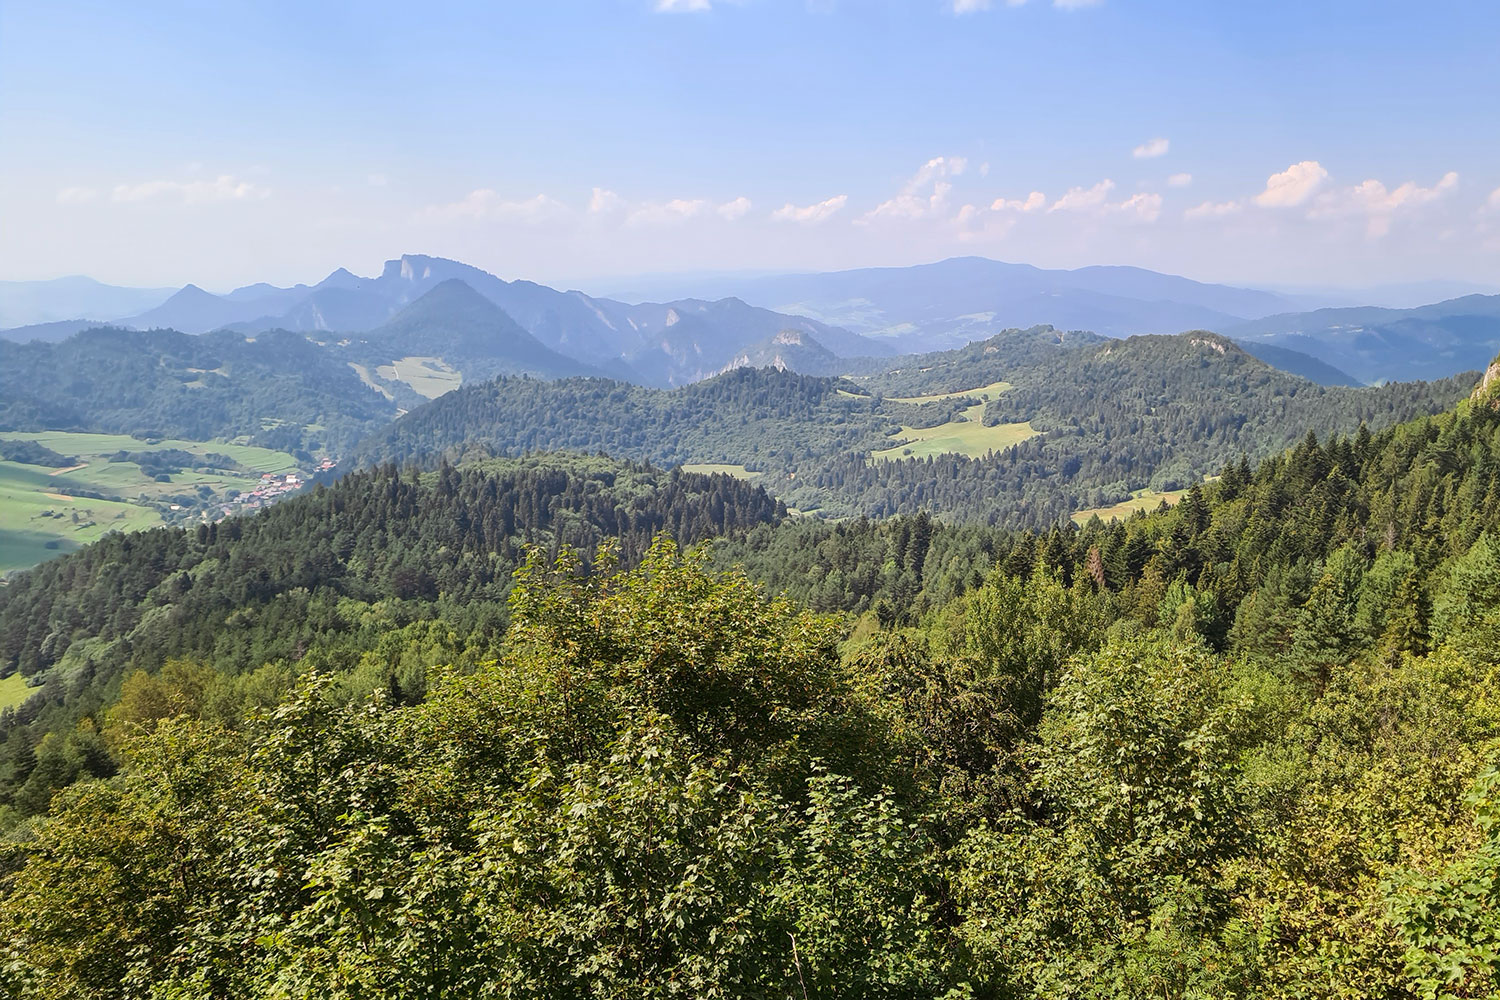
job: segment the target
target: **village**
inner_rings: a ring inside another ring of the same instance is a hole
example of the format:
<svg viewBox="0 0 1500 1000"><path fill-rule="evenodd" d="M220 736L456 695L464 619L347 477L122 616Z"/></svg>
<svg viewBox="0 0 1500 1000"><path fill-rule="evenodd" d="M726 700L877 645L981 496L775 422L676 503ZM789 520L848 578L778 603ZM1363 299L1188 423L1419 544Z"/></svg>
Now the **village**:
<svg viewBox="0 0 1500 1000"><path fill-rule="evenodd" d="M203 512L202 520L221 520L228 517L255 511L272 505L282 499L303 489L316 475L329 472L338 464L331 459L325 459L317 465L312 473L292 472L283 474L261 473L259 485L247 492L230 491L227 501L219 504L220 517L210 518L211 509ZM179 510L178 505L173 505L172 510Z"/></svg>

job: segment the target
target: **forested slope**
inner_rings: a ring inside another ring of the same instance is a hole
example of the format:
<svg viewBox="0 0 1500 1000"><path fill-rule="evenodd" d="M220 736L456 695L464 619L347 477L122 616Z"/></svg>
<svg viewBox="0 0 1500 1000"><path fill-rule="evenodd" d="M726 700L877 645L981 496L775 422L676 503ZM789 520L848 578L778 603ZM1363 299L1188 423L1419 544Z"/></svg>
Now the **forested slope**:
<svg viewBox="0 0 1500 1000"><path fill-rule="evenodd" d="M1256 459L1294 444L1307 430L1353 432L1362 422L1374 428L1448 408L1468 391L1474 376L1371 388L1324 387L1273 369L1217 335L1202 333L1112 341L1042 328L1002 333L990 342L916 360L924 362L850 381L768 370L739 370L674 391L645 389L597 378L552 382L510 378L462 388L408 414L359 445L354 463L458 458L475 445L508 454L553 449L595 450L658 463L725 463L746 466L791 507L832 516L884 516L928 510L948 519L1043 527L1070 513L1127 499L1135 489L1184 489L1240 453ZM871 454L901 443L903 427L927 428L948 423L959 433L978 431L973 421L981 416L984 426L1016 425L1020 434L993 434L997 446L971 458L954 453L876 461ZM1008 381L981 413L968 414L973 400L938 396ZM1014 444L1028 422L1040 435Z"/></svg>
<svg viewBox="0 0 1500 1000"><path fill-rule="evenodd" d="M539 556L520 573L504 637L472 629L499 609L484 587L403 620L395 596L359 603L361 642L316 631L264 668L210 649L130 677L9 765L29 772L22 794L67 785L30 820L9 811L0 894L0 983L17 996L724 997L1483 997L1500 986L1500 757L1500 369L1454 410L1383 430L1302 442L1256 466L1234 460L1171 509L1029 534L915 518L833 524L776 517L763 495L720 476L699 488L709 507L745 489L748 534L685 557L663 540L632 570ZM442 470L420 487L390 471L359 480L385 498L386 531L463 577L490 546L451 548L468 530L438 498L465 470ZM283 509L311 553L321 548L336 488ZM54 626L69 623L73 576L62 572L28 591L29 621L55 595ZM89 550L57 563L86 579ZM281 632L318 617L297 611Z"/></svg>
<svg viewBox="0 0 1500 1000"><path fill-rule="evenodd" d="M362 381L343 359L299 334L275 330L250 339L229 332L192 336L169 330L136 331L103 328L84 331L59 344L0 342L0 430L72 430L200 440L241 437L274 450L343 453L355 440L397 415L396 406Z"/></svg>
<svg viewBox="0 0 1500 1000"><path fill-rule="evenodd" d="M0 806L22 800L24 811L44 806L49 787L94 764L75 756L57 772L25 773L29 746L116 695L121 677L130 668L156 669L174 657L200 658L231 674L251 673L266 663L295 663L308 655L346 671L383 643L385 632L441 618L440 646L450 652L471 643L486 648L504 628L504 601L528 545L554 556L566 545L590 554L608 538L623 566L635 565L658 532L691 541L733 535L786 513L764 491L724 476L703 476L574 455L441 468L423 479L386 467L355 475L251 517L231 519L194 530L162 529L109 538L16 576L0 592L0 677L16 673L43 683L20 709L0 711ZM407 663L394 681L399 659L374 658L368 666L395 689L421 690L421 663Z"/></svg>

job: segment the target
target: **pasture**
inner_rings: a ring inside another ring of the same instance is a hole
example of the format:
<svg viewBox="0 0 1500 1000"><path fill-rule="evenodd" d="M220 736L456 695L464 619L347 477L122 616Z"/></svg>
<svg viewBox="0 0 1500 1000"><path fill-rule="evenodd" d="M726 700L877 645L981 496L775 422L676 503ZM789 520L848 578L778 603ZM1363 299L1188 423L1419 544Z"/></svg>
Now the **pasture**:
<svg viewBox="0 0 1500 1000"><path fill-rule="evenodd" d="M942 424L923 428L904 426L891 439L898 442L889 448L873 451L872 458L879 461L897 460L954 453L973 458L982 457L991 451L997 451L1029 439L1040 433L1027 422L985 426L982 417L986 404L982 401L967 408L955 419Z"/></svg>

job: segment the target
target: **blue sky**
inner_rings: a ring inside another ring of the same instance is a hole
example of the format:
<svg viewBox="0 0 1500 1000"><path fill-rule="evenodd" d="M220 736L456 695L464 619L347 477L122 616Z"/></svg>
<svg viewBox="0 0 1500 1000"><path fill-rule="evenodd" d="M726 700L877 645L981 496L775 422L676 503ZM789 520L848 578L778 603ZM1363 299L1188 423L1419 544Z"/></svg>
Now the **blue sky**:
<svg viewBox="0 0 1500 1000"><path fill-rule="evenodd" d="M1440 277L1492 282L1500 275L1499 5L1474 2L1231 2L1227 0L912 0L607 0L595 3L85 3L6 1L0 16L0 277L23 279L82 272L117 283L229 286L255 280L315 280L338 265L366 274L402 251L456 256L505 275L593 287L617 275L672 271L816 269L909 263L971 253L1050 266L1128 263L1236 283L1356 285Z"/></svg>

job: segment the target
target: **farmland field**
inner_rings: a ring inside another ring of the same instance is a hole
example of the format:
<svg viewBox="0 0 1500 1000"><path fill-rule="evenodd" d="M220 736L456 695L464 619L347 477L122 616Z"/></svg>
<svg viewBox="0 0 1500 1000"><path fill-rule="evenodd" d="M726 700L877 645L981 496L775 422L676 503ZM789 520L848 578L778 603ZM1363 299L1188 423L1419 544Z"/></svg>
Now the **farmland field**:
<svg viewBox="0 0 1500 1000"><path fill-rule="evenodd" d="M379 367L377 371L380 377L388 380L404 382L420 395L433 399L459 387L462 380L461 373L446 364L441 358L416 356L409 356Z"/></svg>
<svg viewBox="0 0 1500 1000"><path fill-rule="evenodd" d="M18 673L14 673L0 680L0 710L19 706L30 697L34 690L27 685L25 679Z"/></svg>
<svg viewBox="0 0 1500 1000"><path fill-rule="evenodd" d="M954 453L970 457L981 457L993 450L999 450L1029 439L1039 433L1027 422L985 426L981 420L986 403L980 402L969 407L956 419L933 427L919 428L904 426L892 438L901 443L872 453L872 458L880 461Z"/></svg>
<svg viewBox="0 0 1500 1000"><path fill-rule="evenodd" d="M743 465L711 464L685 464L680 467L686 472L706 474L724 473L741 480L750 481L760 477L764 473L748 471Z"/></svg>
<svg viewBox="0 0 1500 1000"><path fill-rule="evenodd" d="M131 531L163 524L172 503L185 499L189 505L223 500L231 489L246 493L260 485L260 473L283 474L297 470L299 464L291 455L242 444L172 440L145 441L125 435L46 431L0 433L0 439L34 441L63 455L77 457L78 464L60 469L0 460L0 573L24 568L93 541L112 530ZM201 472L185 467L161 481L135 463L108 461L117 452L156 452L171 449L199 455L222 454L250 472L215 469ZM95 493L118 499L91 499L79 493Z"/></svg>
<svg viewBox="0 0 1500 1000"><path fill-rule="evenodd" d="M988 385L968 390L911 397L887 397L888 401L909 404L917 404L961 398L987 401L994 396L1007 391L1012 388L1011 382L999 381Z"/></svg>
<svg viewBox="0 0 1500 1000"><path fill-rule="evenodd" d="M1187 490L1180 490L1161 492L1148 489L1134 491L1131 499L1114 505L1075 512L1071 517L1074 522L1081 525L1086 523L1092 516L1097 515L1105 522L1127 518L1141 510L1149 511L1154 510L1164 501L1169 505L1174 505L1186 494Z"/></svg>

